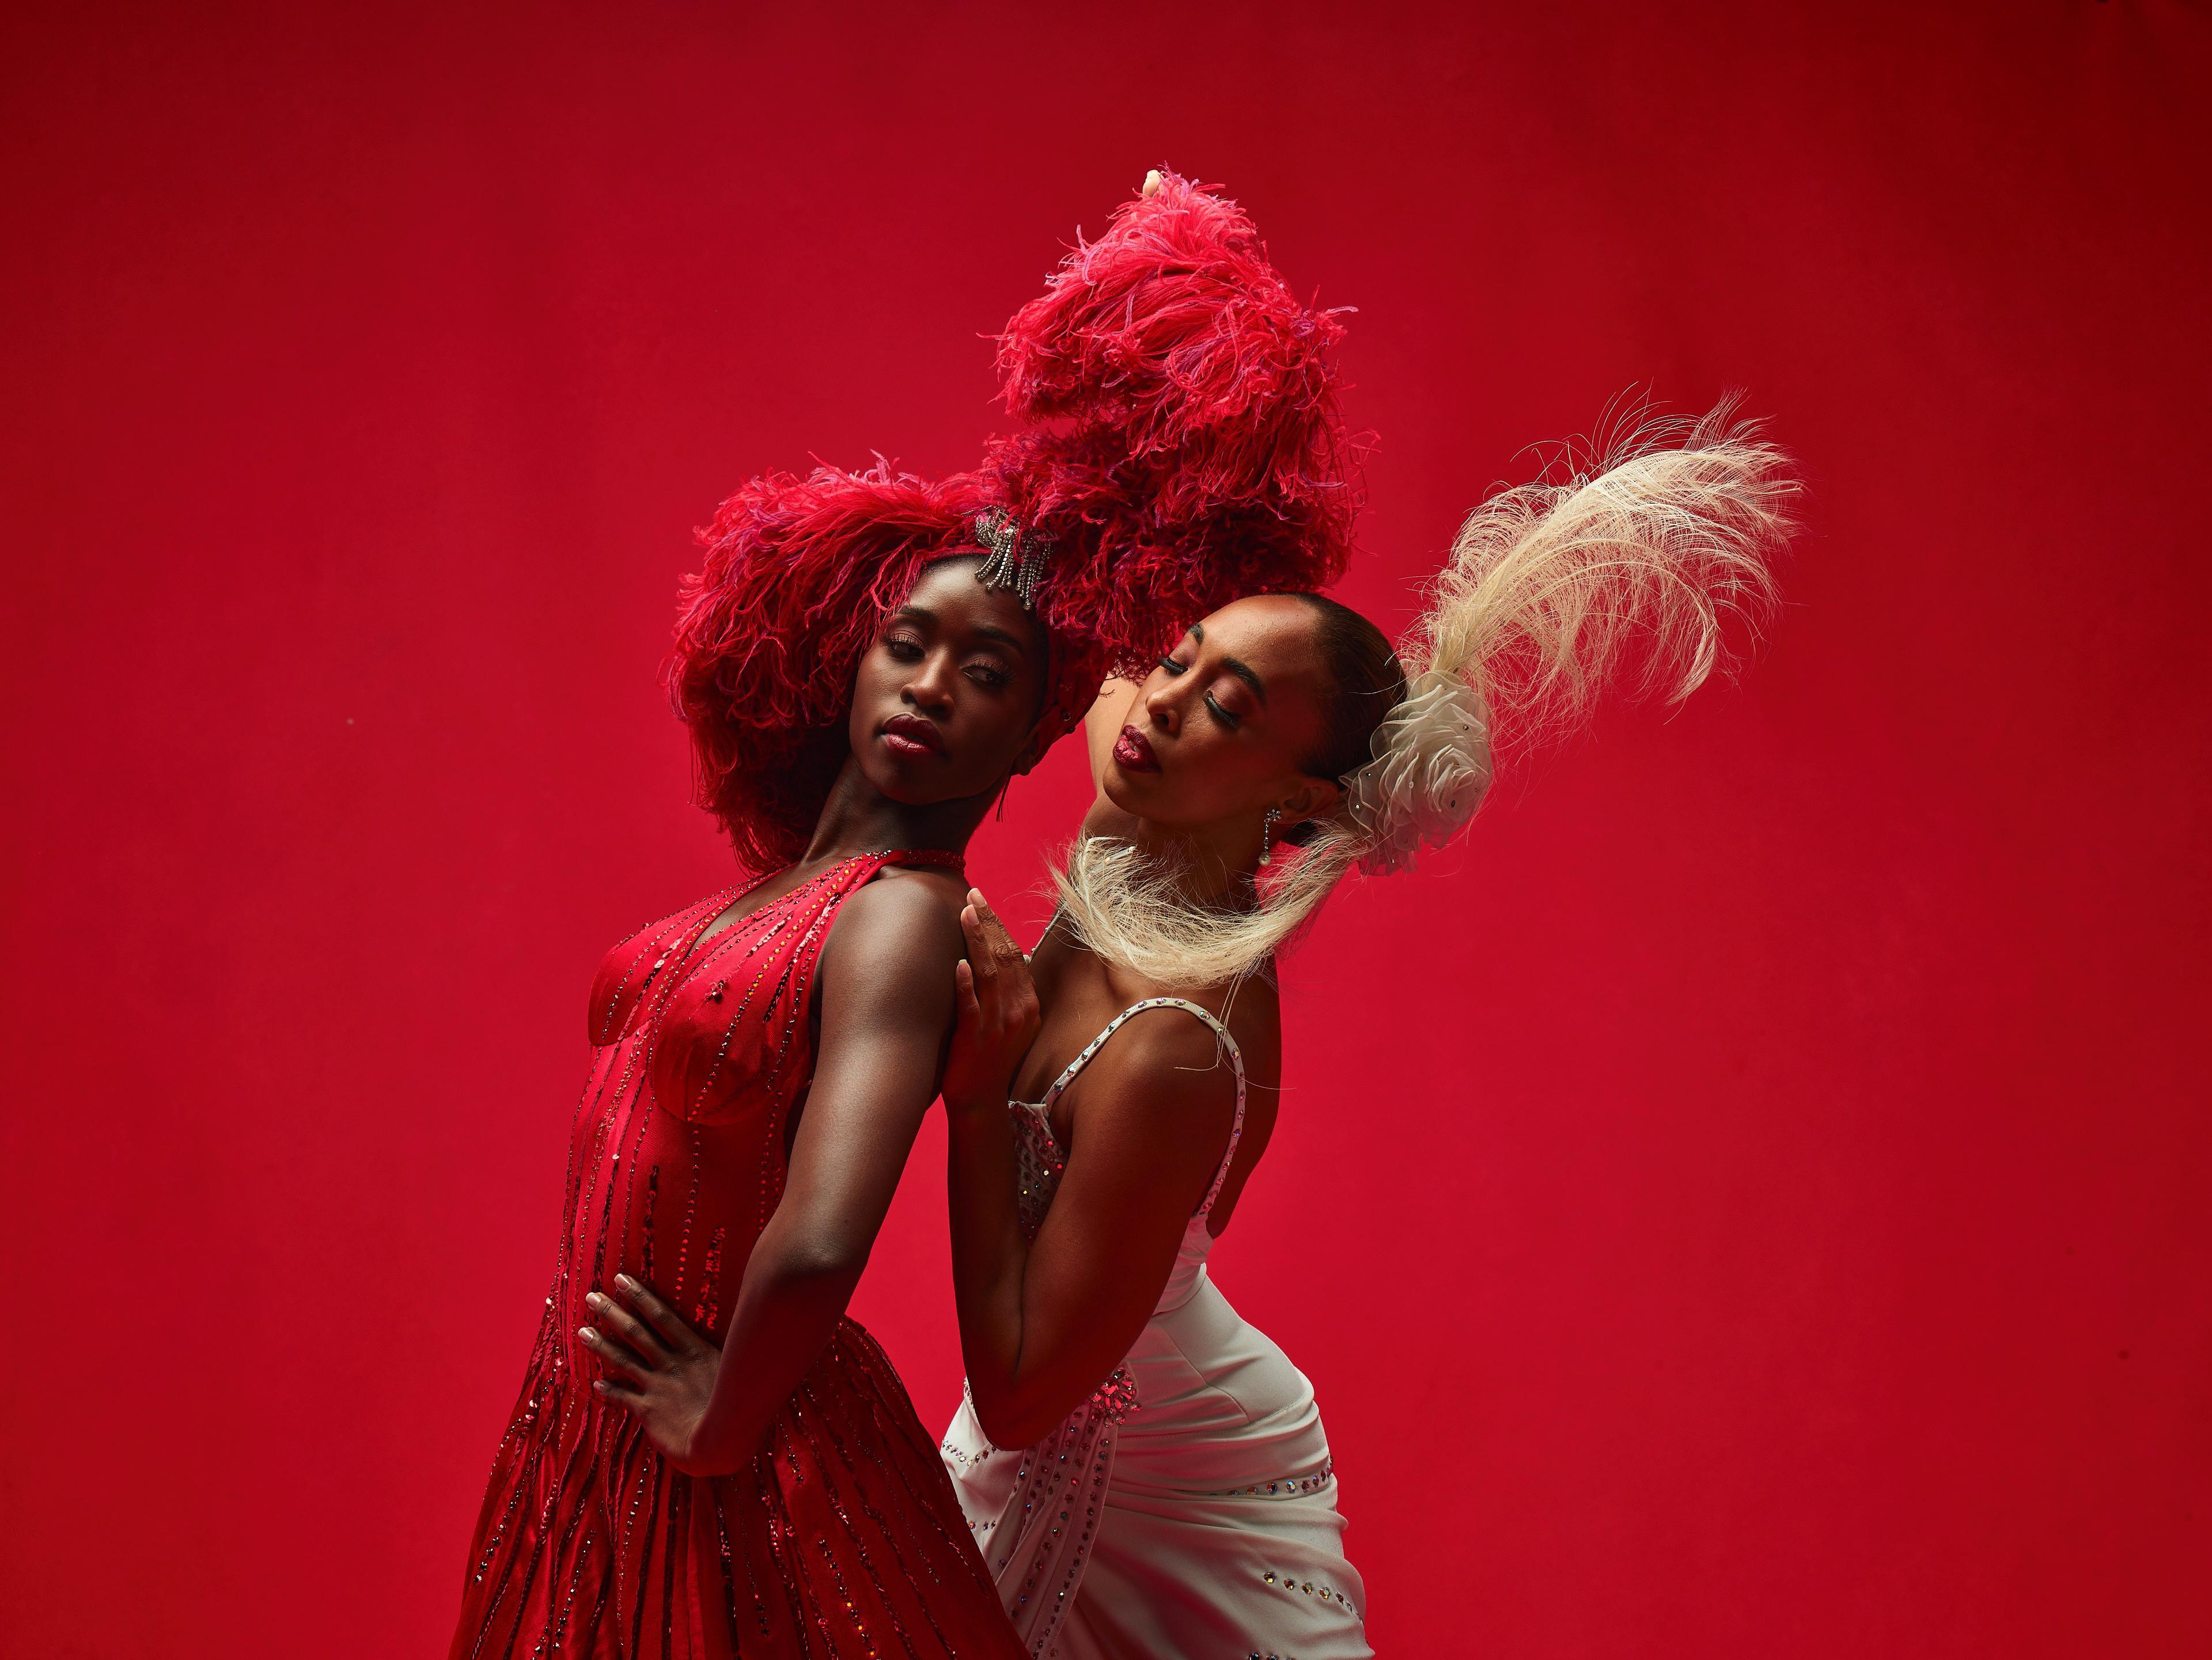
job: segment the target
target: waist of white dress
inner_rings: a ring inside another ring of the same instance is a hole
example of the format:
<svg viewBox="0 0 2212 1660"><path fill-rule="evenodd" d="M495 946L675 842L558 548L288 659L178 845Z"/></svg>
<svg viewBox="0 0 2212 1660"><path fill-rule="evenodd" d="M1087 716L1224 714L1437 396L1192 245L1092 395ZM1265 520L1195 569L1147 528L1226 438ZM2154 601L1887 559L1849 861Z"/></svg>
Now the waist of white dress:
<svg viewBox="0 0 2212 1660"><path fill-rule="evenodd" d="M1188 1223L1174 1265L1155 1306L1153 1318L1174 1313L1189 1303L1206 1279L1206 1262L1212 1242L1205 1215L1198 1215Z"/></svg>
<svg viewBox="0 0 2212 1660"><path fill-rule="evenodd" d="M1334 1476L1331 1453L1310 1383L1273 1341L1243 1321L1207 1276L1201 1274L1185 1304L1148 1322L1124 1364L1137 1400L1115 1425L1109 1503L1127 1505L1188 1501L1261 1502L1333 1497ZM984 1439L969 1402L964 1401L943 1444L946 1462L967 1505L989 1511L1036 1450L1004 1452Z"/></svg>
<svg viewBox="0 0 2212 1660"><path fill-rule="evenodd" d="M1255 1437L1296 1441L1310 1449L1298 1474L1310 1474L1327 1456L1311 1383L1276 1343L1241 1318L1201 1265L1179 1303L1156 1313L1140 1333L1123 1364L1135 1383L1137 1406L1125 1419L1125 1432L1139 1438L1155 1435L1190 1438Z"/></svg>

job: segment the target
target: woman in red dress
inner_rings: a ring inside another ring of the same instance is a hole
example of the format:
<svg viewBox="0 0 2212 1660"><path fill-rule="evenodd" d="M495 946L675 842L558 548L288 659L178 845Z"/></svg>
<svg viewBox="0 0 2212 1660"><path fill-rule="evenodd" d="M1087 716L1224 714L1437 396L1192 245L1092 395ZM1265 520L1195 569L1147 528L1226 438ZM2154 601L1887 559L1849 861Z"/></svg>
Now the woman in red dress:
<svg viewBox="0 0 2212 1660"><path fill-rule="evenodd" d="M937 1469L934 1448L880 1349L842 1313L933 1089L958 945L959 851L1010 771L1036 756L1046 678L1044 635L1011 594L980 585L971 558L932 563L868 644L854 683L848 756L798 861L760 881L704 899L615 947L600 967L587 1009L592 1073L572 1128L565 1226L544 1320L478 1528L455 1654L590 1653L1016 1653ZM609 1303L601 1289L629 1278L643 1320ZM746 1358L718 1377L719 1344Z"/></svg>
<svg viewBox="0 0 2212 1660"><path fill-rule="evenodd" d="M1085 711L1106 674L1160 650L1168 621L1261 587L1313 587L1341 571L1352 509L1326 354L1337 325L1291 297L1235 208L1173 179L1156 182L1012 321L1000 347L1010 407L1029 424L992 446L978 472L934 483L888 470L757 479L721 508L678 626L673 686L699 756L702 794L756 879L699 902L618 945L599 969L586 1012L593 1066L572 1124L561 1244L544 1315L472 1541L453 1656L1013 1656L1021 1653L936 1453L881 1348L843 1313L938 1080L951 1018L965 842L995 797Z"/></svg>

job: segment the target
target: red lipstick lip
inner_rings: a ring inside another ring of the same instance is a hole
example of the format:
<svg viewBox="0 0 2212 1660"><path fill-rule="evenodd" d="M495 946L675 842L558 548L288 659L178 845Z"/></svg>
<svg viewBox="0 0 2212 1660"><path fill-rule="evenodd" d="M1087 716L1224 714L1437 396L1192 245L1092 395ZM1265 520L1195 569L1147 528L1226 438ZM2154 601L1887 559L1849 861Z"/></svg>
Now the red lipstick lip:
<svg viewBox="0 0 2212 1660"><path fill-rule="evenodd" d="M945 739L933 723L922 717L903 714L891 717L883 724L881 733L896 751L924 751L942 757L947 753Z"/></svg>
<svg viewBox="0 0 2212 1660"><path fill-rule="evenodd" d="M1133 726L1125 726L1112 749L1113 758L1125 770L1158 773L1162 770L1159 760L1151 743L1143 733Z"/></svg>

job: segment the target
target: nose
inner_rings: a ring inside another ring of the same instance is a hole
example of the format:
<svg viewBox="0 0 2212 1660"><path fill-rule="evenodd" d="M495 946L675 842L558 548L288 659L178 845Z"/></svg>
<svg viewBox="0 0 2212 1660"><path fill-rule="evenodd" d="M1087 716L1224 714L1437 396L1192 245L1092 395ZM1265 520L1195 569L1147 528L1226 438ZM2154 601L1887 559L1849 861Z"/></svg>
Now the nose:
<svg viewBox="0 0 2212 1660"><path fill-rule="evenodd" d="M1171 680L1148 691L1143 701L1148 721L1152 727L1170 735L1178 733L1182 716L1182 708L1176 693L1182 680ZM1192 678L1185 675L1182 681Z"/></svg>
<svg viewBox="0 0 2212 1660"><path fill-rule="evenodd" d="M951 713L957 665L953 653L934 650L926 653L902 687L902 699L920 711L940 715Z"/></svg>

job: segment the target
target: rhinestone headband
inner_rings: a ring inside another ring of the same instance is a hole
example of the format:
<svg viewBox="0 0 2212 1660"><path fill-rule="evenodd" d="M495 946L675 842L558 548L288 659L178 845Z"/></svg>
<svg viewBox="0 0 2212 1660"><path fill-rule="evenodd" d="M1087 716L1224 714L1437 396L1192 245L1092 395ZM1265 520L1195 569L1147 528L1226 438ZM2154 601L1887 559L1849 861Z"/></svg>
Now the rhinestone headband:
<svg viewBox="0 0 2212 1660"><path fill-rule="evenodd" d="M994 508L975 516L973 532L976 543L987 550L987 556L977 573L978 581L988 589L1012 589L1025 611L1033 611L1036 587L1056 545L1052 538L1024 532L1007 512Z"/></svg>

